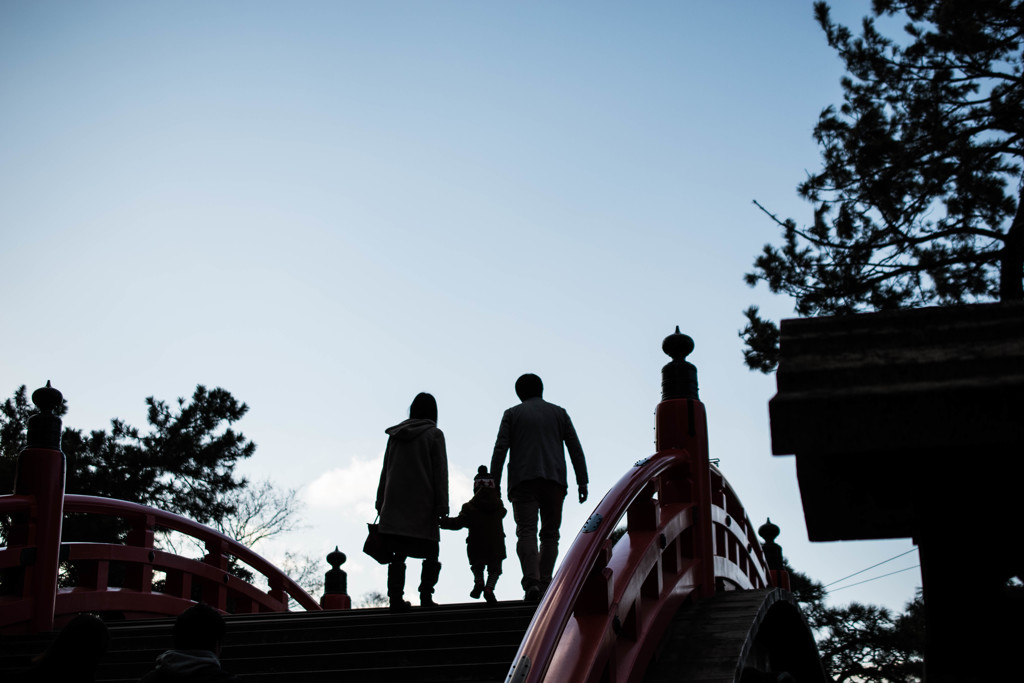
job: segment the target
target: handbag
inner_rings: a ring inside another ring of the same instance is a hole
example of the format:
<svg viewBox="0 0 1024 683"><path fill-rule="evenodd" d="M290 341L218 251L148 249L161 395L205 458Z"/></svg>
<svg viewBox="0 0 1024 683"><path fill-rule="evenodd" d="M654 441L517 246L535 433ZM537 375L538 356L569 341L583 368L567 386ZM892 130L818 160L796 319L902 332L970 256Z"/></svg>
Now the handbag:
<svg viewBox="0 0 1024 683"><path fill-rule="evenodd" d="M393 553L389 548L386 540L379 530L379 526L375 519L375 523L368 523L368 534L363 546L363 552L381 564L386 564L390 563L393 557Z"/></svg>

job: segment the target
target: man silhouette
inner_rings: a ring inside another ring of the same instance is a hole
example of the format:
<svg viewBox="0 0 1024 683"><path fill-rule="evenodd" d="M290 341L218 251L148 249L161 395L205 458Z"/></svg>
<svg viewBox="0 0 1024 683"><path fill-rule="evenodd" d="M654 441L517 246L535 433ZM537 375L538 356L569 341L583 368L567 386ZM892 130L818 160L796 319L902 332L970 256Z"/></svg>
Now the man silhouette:
<svg viewBox="0 0 1024 683"><path fill-rule="evenodd" d="M562 408L542 399L543 383L536 374L524 374L516 381L515 390L522 403L504 411L491 460L491 473L499 487L506 454L510 451L508 470L508 498L512 504L516 524L517 550L523 573L522 583L526 601L537 601L550 583L557 554L563 503L567 492L567 478L564 445L568 450L577 481L580 503L586 502L588 478L583 450L568 413ZM538 514L540 521L540 544L538 552Z"/></svg>

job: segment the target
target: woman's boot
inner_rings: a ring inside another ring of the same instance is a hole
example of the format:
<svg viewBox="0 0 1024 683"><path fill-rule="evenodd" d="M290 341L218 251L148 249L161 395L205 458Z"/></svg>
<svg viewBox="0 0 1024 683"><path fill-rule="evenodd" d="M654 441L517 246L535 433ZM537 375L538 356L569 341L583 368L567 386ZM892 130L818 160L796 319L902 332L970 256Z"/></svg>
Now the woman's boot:
<svg viewBox="0 0 1024 683"><path fill-rule="evenodd" d="M388 566L388 576L387 589L390 602L390 610L393 612L404 612L411 609L411 604L403 599L406 568L404 557L401 562L395 561L391 562Z"/></svg>
<svg viewBox="0 0 1024 683"><path fill-rule="evenodd" d="M437 605L432 599L434 588L439 578L441 566L438 560L428 558L423 561L421 577L421 582L419 588L421 606L426 607L436 607Z"/></svg>

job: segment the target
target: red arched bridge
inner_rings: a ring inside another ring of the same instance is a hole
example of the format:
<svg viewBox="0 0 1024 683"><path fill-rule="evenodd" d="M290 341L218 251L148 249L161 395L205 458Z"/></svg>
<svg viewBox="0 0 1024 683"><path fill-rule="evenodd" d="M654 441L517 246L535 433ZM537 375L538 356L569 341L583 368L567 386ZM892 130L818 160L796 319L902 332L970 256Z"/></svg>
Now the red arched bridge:
<svg viewBox="0 0 1024 683"><path fill-rule="evenodd" d="M153 653L170 645L152 642L157 632L166 635L168 619L199 599L231 615L223 665L246 680L499 681L524 682L727 681L825 681L812 636L792 596L771 531L762 545L736 493L709 459L705 410L697 395L696 370L686 359L694 344L677 330L662 347L674 359L663 368L663 399L656 412L656 454L635 463L605 495L567 552L541 604L457 605L396 615L378 609L350 610L344 586L316 601L268 561L221 533L177 515L124 501L64 494L64 459L59 449L60 420L51 414L62 399L56 390L42 389L32 396L41 410L29 428L29 445L20 456L14 494L0 497L0 516L9 519L6 547L1 548L0 672L45 646L46 635L81 611L116 617L112 662L101 671L104 680L134 680L151 665ZM124 544L61 542L62 519L69 514L113 516L129 529ZM163 528L190 536L207 549L200 561L155 548L154 534ZM260 589L229 571L232 558L263 577L270 590ZM75 585L64 587L58 580L61 565L74 567ZM304 611L289 613L289 599Z"/></svg>

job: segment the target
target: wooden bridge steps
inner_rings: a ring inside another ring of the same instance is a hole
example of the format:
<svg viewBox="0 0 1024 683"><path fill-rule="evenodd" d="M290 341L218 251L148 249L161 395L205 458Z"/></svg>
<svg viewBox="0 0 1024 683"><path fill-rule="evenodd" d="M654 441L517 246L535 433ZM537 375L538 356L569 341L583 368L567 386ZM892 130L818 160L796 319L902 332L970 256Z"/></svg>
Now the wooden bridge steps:
<svg viewBox="0 0 1024 683"><path fill-rule="evenodd" d="M723 593L683 608L676 617L645 677L644 683L666 683L683 680L699 683L730 683L734 680L753 626L764 599L765 591L738 591L730 593Z"/></svg>
<svg viewBox="0 0 1024 683"><path fill-rule="evenodd" d="M224 668L247 682L280 681L373 681L495 683L502 682L533 614L534 606L512 601L491 607L479 603L443 606L428 610L416 608L405 614L392 614L385 609L375 609L314 613L296 612L285 614L233 615L227 617L227 634L221 656ZM136 681L153 666L157 656L171 646L171 619L110 623L111 648L102 664L98 680L108 682ZM7 637L0 641L0 673L24 667L31 656L44 649L50 638L39 636Z"/></svg>
<svg viewBox="0 0 1024 683"><path fill-rule="evenodd" d="M730 683L741 680L775 680L774 675L764 678L760 672L789 672L797 681L819 683L830 681L823 670L812 635L791 594L777 589L722 591L709 598L684 606L675 617L643 679L643 683ZM744 670L749 668L752 677L744 676Z"/></svg>

